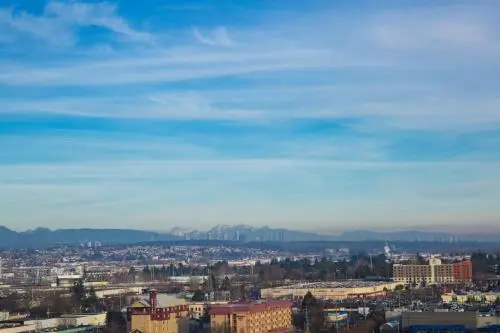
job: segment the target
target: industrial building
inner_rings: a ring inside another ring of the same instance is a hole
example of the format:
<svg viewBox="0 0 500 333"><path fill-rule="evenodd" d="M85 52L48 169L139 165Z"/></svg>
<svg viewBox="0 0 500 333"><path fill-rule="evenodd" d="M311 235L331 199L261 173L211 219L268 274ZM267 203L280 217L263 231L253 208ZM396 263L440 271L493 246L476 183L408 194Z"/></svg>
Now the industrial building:
<svg viewBox="0 0 500 333"><path fill-rule="evenodd" d="M417 325L463 325L467 329L476 329L477 325L476 312L404 312L401 319L402 329Z"/></svg>
<svg viewBox="0 0 500 333"><path fill-rule="evenodd" d="M292 303L288 301L278 300L270 300L264 301L260 301L232 303L224 305L218 305L212 306L210 310L211 326L212 332L221 329L225 332L230 331L236 333L255 333L282 332L293 331L292 314Z"/></svg>
<svg viewBox="0 0 500 333"><path fill-rule="evenodd" d="M472 261L469 259L457 263L447 264L443 264L441 260L437 258L430 258L428 265L412 265L395 264L393 267L393 273L394 281L396 282L408 284L413 283L421 284L422 283L431 284L440 283L444 284L448 283L467 282L472 281Z"/></svg>
<svg viewBox="0 0 500 333"><path fill-rule="evenodd" d="M90 331L103 327L106 323L106 313L98 313L96 314L78 314L64 315L60 317L45 319L27 320L23 318L9 318L10 322L9 327L1 328L0 326L0 333L22 333L48 331L57 331L60 329L73 329L78 328Z"/></svg>
<svg viewBox="0 0 500 333"><path fill-rule="evenodd" d="M403 312L401 318L401 329L405 330L414 331L412 328L426 326L435 328L426 330L427 331L438 331L438 328L449 328L445 331L454 331L453 329L449 329L450 327L457 326L463 327L463 331L474 331L487 329L497 327L500 322L500 317L496 316L489 316L487 317L479 315L476 311L467 311L463 312Z"/></svg>
<svg viewBox="0 0 500 333"><path fill-rule="evenodd" d="M167 295L158 294L154 289L149 292L149 298L138 301L130 306L127 310L127 316L130 327L129 332L142 333L164 332L173 333L189 333L189 309L186 301Z"/></svg>
<svg viewBox="0 0 500 333"><path fill-rule="evenodd" d="M304 283L280 287L262 289L261 292L262 297L267 299L284 298L299 299L304 297L309 291L316 298L326 300L340 300L355 297L369 297L383 295L388 291L394 290L398 283L392 282L378 282L368 281L351 280L347 281L310 283Z"/></svg>

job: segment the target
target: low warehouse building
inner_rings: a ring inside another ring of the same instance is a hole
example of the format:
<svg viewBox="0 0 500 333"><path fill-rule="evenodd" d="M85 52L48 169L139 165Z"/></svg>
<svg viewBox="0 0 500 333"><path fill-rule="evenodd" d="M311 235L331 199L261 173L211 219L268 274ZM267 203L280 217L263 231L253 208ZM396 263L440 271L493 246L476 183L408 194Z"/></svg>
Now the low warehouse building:
<svg viewBox="0 0 500 333"><path fill-rule="evenodd" d="M475 312L403 312L401 319L402 328L405 329L414 326L430 326L461 325L468 329L477 329L477 317Z"/></svg>

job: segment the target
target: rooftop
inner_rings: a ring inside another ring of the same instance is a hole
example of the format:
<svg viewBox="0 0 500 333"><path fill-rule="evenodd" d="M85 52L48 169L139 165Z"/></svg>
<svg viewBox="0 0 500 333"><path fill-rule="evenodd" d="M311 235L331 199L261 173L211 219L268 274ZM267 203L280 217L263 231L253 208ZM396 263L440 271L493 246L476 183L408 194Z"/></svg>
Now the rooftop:
<svg viewBox="0 0 500 333"><path fill-rule="evenodd" d="M261 312L266 311L272 308L291 308L292 304L290 301L282 300L268 300L264 301L263 300L259 301L249 301L237 302L221 305L216 305L211 307L210 312L211 315L223 315L235 313L250 312Z"/></svg>
<svg viewBox="0 0 500 333"><path fill-rule="evenodd" d="M187 301L183 299L178 298L175 294L158 294L156 295L157 303L157 307L161 308L166 307L181 305L187 304ZM149 295L143 295L142 297L141 295L141 299L139 302L143 303L146 306L150 306L149 299Z"/></svg>
<svg viewBox="0 0 500 333"><path fill-rule="evenodd" d="M349 280L347 281L325 282L301 283L292 285L270 288L273 289L301 289L322 288L351 288L372 287L386 285L392 281L376 281L354 280Z"/></svg>

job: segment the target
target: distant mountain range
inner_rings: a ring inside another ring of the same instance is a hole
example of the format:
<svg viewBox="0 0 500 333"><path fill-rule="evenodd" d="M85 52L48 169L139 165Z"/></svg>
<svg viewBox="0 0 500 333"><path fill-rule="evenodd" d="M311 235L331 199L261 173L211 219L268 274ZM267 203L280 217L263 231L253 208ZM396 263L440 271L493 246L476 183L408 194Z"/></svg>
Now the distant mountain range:
<svg viewBox="0 0 500 333"><path fill-rule="evenodd" d="M262 241L266 242L315 241L430 241L448 242L469 241L497 241L500 236L496 234L486 235L454 235L450 233L422 231L416 231L378 232L363 230L348 231L338 235L321 235L316 233L282 229L276 229L268 227L254 227L246 225L218 225L205 232L175 227L169 232L158 232L123 229L61 229L53 230L42 228L20 232L13 231L5 227L0 226L0 247L30 247L67 244L84 244L88 242L106 244L124 244L144 242L195 240L219 240L243 242L249 242Z"/></svg>
<svg viewBox="0 0 500 333"><path fill-rule="evenodd" d="M246 225L218 225L205 232L181 228L175 228L170 231L171 234L186 239L213 239L228 240L251 241L369 241L432 241L447 242L470 241L497 241L500 235L494 233L490 235L462 234L458 235L450 233L440 232L409 230L401 231L381 232L365 230L357 230L347 231L337 235L322 234L284 229L274 229L266 226L262 227L254 227Z"/></svg>
<svg viewBox="0 0 500 333"><path fill-rule="evenodd" d="M0 247L18 247L41 246L65 244L75 244L91 242L99 242L103 244L119 244L134 243L148 241L165 241L178 240L183 239L167 233L164 234L155 232L124 229L62 229L52 230L45 228L41 228L20 232L13 231L5 227L0 226Z"/></svg>
<svg viewBox="0 0 500 333"><path fill-rule="evenodd" d="M286 229L274 229L266 226L262 227L254 227L247 225L240 224L238 225L218 225L207 231L202 232L195 230L175 227L171 230L170 234L189 240L203 239L240 241L244 242L255 241L312 241L331 240L333 237L326 235L320 235L315 233L298 231Z"/></svg>

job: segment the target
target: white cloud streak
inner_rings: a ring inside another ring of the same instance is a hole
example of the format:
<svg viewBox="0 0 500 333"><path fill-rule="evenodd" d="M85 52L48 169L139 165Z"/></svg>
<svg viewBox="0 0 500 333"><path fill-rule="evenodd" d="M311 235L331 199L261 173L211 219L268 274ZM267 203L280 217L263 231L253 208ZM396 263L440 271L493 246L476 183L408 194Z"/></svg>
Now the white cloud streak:
<svg viewBox="0 0 500 333"><path fill-rule="evenodd" d="M182 31L168 31L168 43L159 38L166 32L152 25L149 33L138 30L119 15L115 4L95 2L49 2L41 14L6 8L0 9L0 42L4 50L13 50L25 55L13 60L8 54L0 56L0 112L12 114L56 114L92 117L261 122L273 130L284 120L352 120L369 133L402 130L465 131L498 128L500 120L496 70L500 70L498 40L500 29L495 15L499 5L462 7L362 14L358 17L340 17L335 12L305 13L298 18L268 17L267 23L211 28L200 26ZM320 213L323 225L348 221L361 224L370 221L384 222L410 215L417 219L442 213L450 220L464 211L492 212L499 186L488 186L489 182L497 183L499 164L495 158L485 163L496 147L494 142L479 154L440 161L394 161L384 154L384 141L372 144L357 140L330 143L328 135L293 141L277 136L254 141L251 154L218 151L211 135L196 144L147 139L127 147L128 142L95 140L59 142L60 135L39 144L2 135L7 150L12 142L33 152L60 149L53 163L21 163L14 158L18 163L0 165L0 201L4 219L43 221L53 224L55 220L116 219L117 209L132 226L135 219L153 224L175 217L189 223L237 216L254 219L304 223ZM85 46L78 43L82 28L97 26L112 33L111 47L104 44ZM490 93L478 93L471 77L481 84L490 83ZM446 198L449 190L472 193L471 197ZM491 198L476 196L484 187L490 190ZM31 208L29 212L17 204L21 197ZM246 145L235 137L231 149ZM68 88L88 95L65 95ZM85 162L72 160L71 149ZM189 90L178 83L190 81ZM152 42L147 48L137 42ZM56 97L38 97L46 92ZM98 46L107 52L93 52ZM358 213L361 205L366 215ZM37 98L29 93L38 90ZM61 57L60 46L66 46Z"/></svg>
<svg viewBox="0 0 500 333"><path fill-rule="evenodd" d="M78 28L93 26L105 28L113 32L124 36L134 41L148 42L152 40L152 36L147 33L137 31L133 29L126 23L124 19L118 16L116 12L116 6L105 2L100 3L64 2L59 2L51 1L45 6L43 14L39 16L34 15L24 11L16 11L12 8L0 8L0 27L14 35L17 34L26 35L43 41L53 45L72 45L75 41L75 33Z"/></svg>
<svg viewBox="0 0 500 333"><path fill-rule="evenodd" d="M500 46L497 34L499 27L494 16L489 13L487 8L479 6L458 7L448 6L423 9L415 9L397 12L393 11L384 12L373 17L371 34L375 41L392 49L415 51L420 50L438 50L453 53L459 50L468 54L481 54L488 50L496 49Z"/></svg>
<svg viewBox="0 0 500 333"><path fill-rule="evenodd" d="M240 28L230 27L231 35L238 43L229 38L228 28L222 26L204 35L197 27L190 31L198 41L154 48L148 51L133 47L117 52L111 60L101 57L38 65L31 63L0 63L0 83L15 89L19 87L116 87L117 95L109 94L105 97L77 99L60 96L51 100L4 100L2 112L38 112L103 117L268 121L290 119L358 119L377 126L424 129L487 128L497 126L500 121L498 98L491 96L463 95L452 90L468 83L467 70L463 76L454 70L463 66L480 69L500 69L498 50L492 46L497 42L500 29L486 8L468 6L411 11L372 13L359 28L348 20L333 20L334 13L308 14L301 18L299 30L294 22L271 23L266 26ZM301 80L305 77L314 83L343 77L344 71L352 71L355 76L371 76L374 82L382 84L386 76L397 74L406 82L393 81L391 86L409 86L404 96L398 93L401 89L370 88L356 81L348 94L316 90L309 94L280 92L281 86L269 84L258 93L243 89L238 91L216 85L209 91L182 91L163 95L155 87L150 94L122 94L119 89L124 86L170 84L179 82L229 78L254 78L253 85L261 84L293 74L290 83L297 90L311 91ZM52 2L47 5L43 16L35 16L24 12L14 15L11 9L3 12L3 22L20 25L16 29L51 37L54 27L91 24L101 26L136 40L149 39L134 30L116 14L116 6L105 3L89 4ZM410 83L416 76L422 84L435 89L424 91L412 90ZM440 74L455 71L459 79L440 79ZM220 89L230 90L222 98ZM41 29L33 29L38 23Z"/></svg>
<svg viewBox="0 0 500 333"><path fill-rule="evenodd" d="M452 160L442 161L368 161L364 160L356 161L341 161L318 159L283 158L283 159L264 158L222 159L174 160L123 160L116 162L97 162L84 164L76 163L44 164L26 164L0 165L0 182L10 182L16 179L21 182L28 175L34 178L41 176L51 179L92 178L102 179L107 178L139 177L141 179L157 179L159 174L180 176L184 174L191 175L195 172L210 173L215 172L223 174L230 172L238 173L245 172L267 173L272 172L282 172L287 169L298 170L311 168L317 170L413 170L426 169L430 171L438 169L443 170L474 170L479 168L484 171L494 172L500 166L498 162L493 162L486 164L482 161L456 161Z"/></svg>
<svg viewBox="0 0 500 333"><path fill-rule="evenodd" d="M229 36L228 32L226 27L218 27L213 30L206 35L202 34L199 29L195 27L193 30L193 34L196 39L203 44L213 46L217 46L226 47L230 46L234 43Z"/></svg>
<svg viewBox="0 0 500 333"><path fill-rule="evenodd" d="M268 90L235 90L231 92L223 90L212 90L205 92L188 91L176 93L159 93L129 97L111 97L101 98L91 97L20 101L6 100L2 102L3 108L0 113L9 114L38 112L39 113L112 118L172 119L181 120L226 120L242 122L268 122L301 119L317 120L321 119L334 120L350 119L358 122L355 126L364 131L377 128L442 130L457 131L474 131L480 129L493 129L500 125L500 100L484 98L478 100L473 97L459 97L433 98L428 96L434 92L425 89L411 97L400 100L401 88L394 90L389 86L378 90L373 94L363 94L364 88L304 87L300 93L292 94L278 87ZM349 96L359 96L355 101ZM409 87L410 92L415 88ZM272 91L272 98L268 95Z"/></svg>

